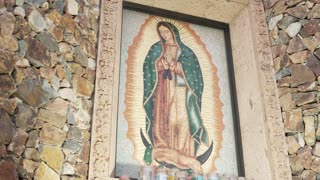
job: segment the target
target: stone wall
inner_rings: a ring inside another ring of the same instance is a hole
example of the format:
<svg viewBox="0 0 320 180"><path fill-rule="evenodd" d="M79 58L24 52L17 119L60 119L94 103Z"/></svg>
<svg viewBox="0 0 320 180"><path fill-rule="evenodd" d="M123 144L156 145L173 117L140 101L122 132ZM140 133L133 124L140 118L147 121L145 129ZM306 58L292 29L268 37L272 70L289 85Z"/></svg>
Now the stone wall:
<svg viewBox="0 0 320 180"><path fill-rule="evenodd" d="M90 143L90 123L93 103L92 96L94 85L97 47L96 49L97 40L99 9L99 0L0 0L0 130L0 179L32 179L32 176L36 179L87 179Z"/></svg>
<svg viewBox="0 0 320 180"><path fill-rule="evenodd" d="M319 112L320 108L320 60L319 62L320 54L320 0L265 0L265 9L266 11L273 56L275 72L280 99L280 103L288 147L288 152L293 179L313 179L320 178L320 116Z"/></svg>

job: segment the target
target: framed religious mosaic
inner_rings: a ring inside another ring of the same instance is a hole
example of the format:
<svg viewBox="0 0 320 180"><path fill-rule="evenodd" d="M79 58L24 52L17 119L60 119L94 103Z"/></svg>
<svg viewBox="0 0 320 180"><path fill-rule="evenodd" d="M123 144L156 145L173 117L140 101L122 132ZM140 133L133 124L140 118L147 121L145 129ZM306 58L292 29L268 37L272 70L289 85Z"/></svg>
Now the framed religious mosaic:
<svg viewBox="0 0 320 180"><path fill-rule="evenodd" d="M244 175L244 171L239 123L238 117L236 96L228 25L210 20L125 2L124 4L122 24L119 88L115 161L115 177L125 174L137 179L140 167L148 165L157 167L174 168L190 173L197 172L206 174L210 172Z"/></svg>

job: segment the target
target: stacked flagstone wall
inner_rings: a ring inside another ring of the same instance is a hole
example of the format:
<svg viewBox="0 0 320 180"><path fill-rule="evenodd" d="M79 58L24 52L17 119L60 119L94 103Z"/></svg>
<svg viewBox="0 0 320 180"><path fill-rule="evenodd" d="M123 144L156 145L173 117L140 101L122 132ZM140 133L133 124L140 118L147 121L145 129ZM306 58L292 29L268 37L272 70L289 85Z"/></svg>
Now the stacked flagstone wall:
<svg viewBox="0 0 320 180"><path fill-rule="evenodd" d="M99 9L99 0L0 0L0 142L0 179L36 179L87 179L90 143L90 122L92 111L95 74Z"/></svg>
<svg viewBox="0 0 320 180"><path fill-rule="evenodd" d="M280 98L280 102L288 147L288 152L293 179L297 180L304 179L320 179L320 116L319 112L320 108L320 0L265 0L265 6L274 62L275 76L277 83Z"/></svg>

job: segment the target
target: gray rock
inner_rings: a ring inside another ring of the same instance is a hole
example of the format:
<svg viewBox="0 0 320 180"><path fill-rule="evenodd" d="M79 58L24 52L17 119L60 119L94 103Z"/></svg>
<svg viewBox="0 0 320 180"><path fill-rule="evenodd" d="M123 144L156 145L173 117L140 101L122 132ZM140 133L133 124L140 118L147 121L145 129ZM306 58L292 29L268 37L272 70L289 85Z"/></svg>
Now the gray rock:
<svg viewBox="0 0 320 180"><path fill-rule="evenodd" d="M17 127L22 129L26 131L29 131L34 127L36 120L37 113L36 112L32 107L26 104L22 103L20 104L18 104L17 108L18 112L15 117L15 123Z"/></svg>
<svg viewBox="0 0 320 180"><path fill-rule="evenodd" d="M26 2L27 3L33 6L38 8L41 4L47 1L48 0L25 0Z"/></svg>
<svg viewBox="0 0 320 180"><path fill-rule="evenodd" d="M64 14L64 10L66 3L66 1L64 0L55 0L53 6L62 16Z"/></svg>
<svg viewBox="0 0 320 180"><path fill-rule="evenodd" d="M14 14L22 17L25 17L25 10L21 7L16 7L14 10Z"/></svg>
<svg viewBox="0 0 320 180"><path fill-rule="evenodd" d="M83 66L87 66L88 64L88 58L80 46L78 46L74 49L75 57L75 62L77 62L81 64Z"/></svg>
<svg viewBox="0 0 320 180"><path fill-rule="evenodd" d="M4 145L9 144L13 136L14 132L14 127L11 121L10 117L6 112L1 109L0 110L0 130L1 128L0 135L0 145Z"/></svg>
<svg viewBox="0 0 320 180"><path fill-rule="evenodd" d="M288 44L290 38L289 37L285 31L284 30L280 30L282 31L279 31L279 39L280 43L285 45Z"/></svg>
<svg viewBox="0 0 320 180"><path fill-rule="evenodd" d="M51 79L51 85L55 91L59 91L58 90L60 87L60 82L59 78L55 75L53 75Z"/></svg>
<svg viewBox="0 0 320 180"><path fill-rule="evenodd" d="M65 10L66 12L72 15L78 15L79 7L78 2L74 0L66 0L67 3L65 4L67 4Z"/></svg>
<svg viewBox="0 0 320 180"><path fill-rule="evenodd" d="M46 31L41 32L38 36L38 39L42 42L45 47L46 47L51 51L58 51L59 49L58 44L56 40L52 34Z"/></svg>
<svg viewBox="0 0 320 180"><path fill-rule="evenodd" d="M76 140L80 142L81 142L82 137L81 132L81 131L78 127L74 126L70 126L68 132L67 139L71 139Z"/></svg>
<svg viewBox="0 0 320 180"><path fill-rule="evenodd" d="M67 114L67 120L68 124L75 125L76 123L75 119L74 114L75 111L71 108L69 106Z"/></svg>
<svg viewBox="0 0 320 180"><path fill-rule="evenodd" d="M62 88L64 89L60 89L58 92L61 98L69 100L72 102L76 102L77 98L73 90L69 88Z"/></svg>
<svg viewBox="0 0 320 180"><path fill-rule="evenodd" d="M302 26L299 22L295 22L295 23L290 24L285 31L286 31L289 36L292 37L296 36L299 32Z"/></svg>
<svg viewBox="0 0 320 180"><path fill-rule="evenodd" d="M34 31L38 32L42 31L47 28L47 25L45 20L43 16L35 9L29 14L28 19L28 21L31 26L31 27Z"/></svg>
<svg viewBox="0 0 320 180"><path fill-rule="evenodd" d="M23 57L25 56L27 48L27 45L24 40L20 40L18 41L19 49L18 54Z"/></svg>
<svg viewBox="0 0 320 180"><path fill-rule="evenodd" d="M0 94L0 98L7 99L16 91L16 89L15 85L14 80L11 75L0 75L0 88L1 86Z"/></svg>
<svg viewBox="0 0 320 180"><path fill-rule="evenodd" d="M66 114L64 114L64 115L53 112L49 110L44 109L40 109L39 112L38 119L42 121L47 122L61 129L65 124L66 120Z"/></svg>
<svg viewBox="0 0 320 180"><path fill-rule="evenodd" d="M44 144L58 145L58 146L62 145L64 141L66 136L66 132L48 123L45 123L43 126L42 130L40 132L40 142Z"/></svg>
<svg viewBox="0 0 320 180"><path fill-rule="evenodd" d="M269 30L272 30L283 17L283 14L282 14L275 16L270 19L269 24Z"/></svg>
<svg viewBox="0 0 320 180"><path fill-rule="evenodd" d="M78 152L80 150L81 146L81 145L78 141L71 139L67 140L66 140L63 145L64 148L71 150L74 152Z"/></svg>
<svg viewBox="0 0 320 180"><path fill-rule="evenodd" d="M59 96L59 95L51 86L47 81L48 80L42 79L41 82L41 88L46 92L47 92L48 95L50 99L53 98L55 98Z"/></svg>
<svg viewBox="0 0 320 180"><path fill-rule="evenodd" d="M28 78L22 82L18 88L17 92L17 96L27 103L28 104L34 107L39 107L45 104L49 101L50 95L44 90L41 87L35 80Z"/></svg>
<svg viewBox="0 0 320 180"><path fill-rule="evenodd" d="M291 69L289 68L283 68L278 72L277 72L275 76L276 80L279 80L283 78L284 77L291 75Z"/></svg>
<svg viewBox="0 0 320 180"><path fill-rule="evenodd" d="M29 135L26 143L26 147L34 148L38 148L39 142L39 131L37 130L33 130L29 132Z"/></svg>

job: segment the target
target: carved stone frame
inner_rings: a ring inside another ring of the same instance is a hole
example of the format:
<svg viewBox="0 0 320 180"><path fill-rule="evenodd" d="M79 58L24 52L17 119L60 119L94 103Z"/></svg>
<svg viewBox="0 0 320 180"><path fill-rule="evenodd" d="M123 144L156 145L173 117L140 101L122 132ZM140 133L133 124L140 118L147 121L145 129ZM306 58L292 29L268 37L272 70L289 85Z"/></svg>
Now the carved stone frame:
<svg viewBox="0 0 320 180"><path fill-rule="evenodd" d="M291 175L282 121L278 94L274 77L273 64L268 33L267 29L262 1L258 0L251 0L248 5L229 25L231 37L234 66L235 79L237 88L237 94L243 150L244 162L246 176L258 179L291 179ZM91 146L89 170L89 179L112 179L114 171L115 161L117 110L120 53L122 12L122 0L101 0L100 26L95 91L93 116L92 123ZM242 34L246 31L246 35Z"/></svg>

